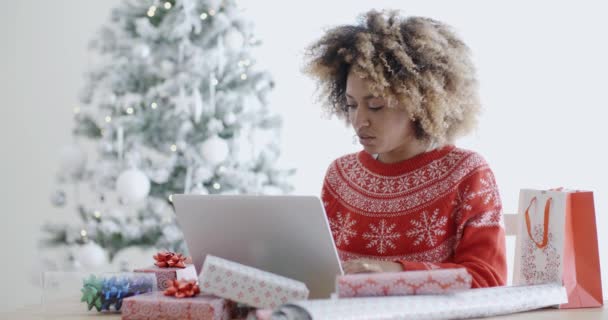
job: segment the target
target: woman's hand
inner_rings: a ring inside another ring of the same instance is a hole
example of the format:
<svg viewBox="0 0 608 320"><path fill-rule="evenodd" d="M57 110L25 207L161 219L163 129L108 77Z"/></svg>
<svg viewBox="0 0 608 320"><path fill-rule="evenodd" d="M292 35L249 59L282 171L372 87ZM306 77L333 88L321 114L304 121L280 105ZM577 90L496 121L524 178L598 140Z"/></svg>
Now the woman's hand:
<svg viewBox="0 0 608 320"><path fill-rule="evenodd" d="M385 272L398 272L403 271L402 265L398 263L390 261L383 261L368 259L355 259L344 262L342 266L345 274L364 273Z"/></svg>

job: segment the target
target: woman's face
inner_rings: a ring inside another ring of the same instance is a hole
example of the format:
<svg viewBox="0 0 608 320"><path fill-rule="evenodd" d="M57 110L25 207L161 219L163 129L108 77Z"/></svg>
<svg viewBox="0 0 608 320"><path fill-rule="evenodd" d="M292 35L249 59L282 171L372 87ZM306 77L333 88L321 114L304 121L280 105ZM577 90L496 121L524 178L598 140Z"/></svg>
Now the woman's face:
<svg viewBox="0 0 608 320"><path fill-rule="evenodd" d="M386 99L373 96L369 89L368 82L351 71L347 79L346 93L348 117L366 152L373 154L378 153L380 161L388 163L395 162L409 158L417 153L412 154L413 149L419 150L421 143L416 139L414 125L409 116L402 106L389 107Z"/></svg>

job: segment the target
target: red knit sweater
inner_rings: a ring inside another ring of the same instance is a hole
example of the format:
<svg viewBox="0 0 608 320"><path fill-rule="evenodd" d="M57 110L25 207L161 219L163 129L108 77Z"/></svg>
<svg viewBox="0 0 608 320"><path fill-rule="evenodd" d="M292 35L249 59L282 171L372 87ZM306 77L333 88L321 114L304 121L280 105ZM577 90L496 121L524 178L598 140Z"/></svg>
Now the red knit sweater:
<svg viewBox="0 0 608 320"><path fill-rule="evenodd" d="M359 258L367 258L400 262L405 270L415 270L465 267L472 276L474 287L483 287L505 285L506 278L505 236L501 201L493 173L481 156L476 153L449 145L445 147L420 154L414 157L397 163L387 164L375 160L373 156L364 151L343 156L332 162L326 173L321 196L340 257L343 261Z"/></svg>

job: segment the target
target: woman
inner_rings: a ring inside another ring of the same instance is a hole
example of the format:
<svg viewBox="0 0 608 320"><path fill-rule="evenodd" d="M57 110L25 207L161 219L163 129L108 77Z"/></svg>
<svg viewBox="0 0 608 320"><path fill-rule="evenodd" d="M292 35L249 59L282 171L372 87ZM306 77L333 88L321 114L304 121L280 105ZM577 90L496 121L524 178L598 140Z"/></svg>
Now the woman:
<svg viewBox="0 0 608 320"><path fill-rule="evenodd" d="M306 71L317 79L326 108L351 124L364 151L343 156L332 162L326 173L321 196L327 213L333 235L346 273L399 271L465 267L472 276L474 288L504 285L506 280L505 236L502 217L502 205L493 173L482 157L474 152L455 147L452 141L473 129L480 108L475 73L468 48L447 25L431 19L418 17L401 18L396 12L369 11L358 25L339 26L330 30L319 40L310 46Z"/></svg>

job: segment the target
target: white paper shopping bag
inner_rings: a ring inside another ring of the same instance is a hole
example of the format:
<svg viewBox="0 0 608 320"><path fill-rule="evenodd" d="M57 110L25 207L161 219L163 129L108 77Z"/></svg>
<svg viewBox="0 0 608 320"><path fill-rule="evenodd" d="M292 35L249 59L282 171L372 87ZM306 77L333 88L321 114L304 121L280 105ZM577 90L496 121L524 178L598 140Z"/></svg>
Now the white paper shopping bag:
<svg viewBox="0 0 608 320"><path fill-rule="evenodd" d="M529 285L549 283L563 284L568 294L568 303L560 305L560 308L598 307L603 305L597 236L593 198L593 193L589 191L565 190L561 189L547 190L522 189L520 193L518 216L518 226L514 272L514 285Z"/></svg>

